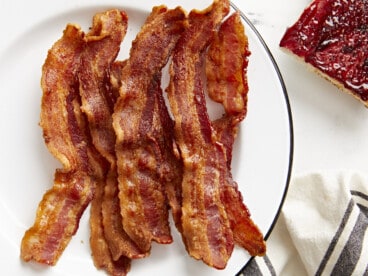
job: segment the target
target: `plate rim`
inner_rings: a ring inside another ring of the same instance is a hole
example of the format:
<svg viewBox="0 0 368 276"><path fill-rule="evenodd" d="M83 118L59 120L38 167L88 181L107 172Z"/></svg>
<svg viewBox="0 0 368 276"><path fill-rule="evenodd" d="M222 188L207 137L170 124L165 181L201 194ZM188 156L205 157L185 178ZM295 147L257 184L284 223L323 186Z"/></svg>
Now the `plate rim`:
<svg viewBox="0 0 368 276"><path fill-rule="evenodd" d="M233 3L233 1L230 1L230 4L233 9L238 12L242 18L248 25L252 30L257 37L259 41L262 45L267 54L270 59L272 65L279 80L283 94L283 97L286 108L288 120L289 134L289 151L287 173L286 177L284 190L281 198L280 203L275 216L265 235L264 234L264 239L267 241L271 234L280 216L282 208L285 202L290 183L292 173L294 153L294 133L293 120L291 106L290 101L285 83L282 75L278 65L270 49L260 33L250 19L246 16L244 12ZM236 275L240 276L256 256L251 256Z"/></svg>

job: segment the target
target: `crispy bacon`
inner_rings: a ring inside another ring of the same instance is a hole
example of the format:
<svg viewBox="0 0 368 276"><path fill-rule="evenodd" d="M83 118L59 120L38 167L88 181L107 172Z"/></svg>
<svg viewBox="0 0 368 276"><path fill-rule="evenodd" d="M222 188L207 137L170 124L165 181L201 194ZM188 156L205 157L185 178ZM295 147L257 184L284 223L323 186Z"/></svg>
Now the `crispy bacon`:
<svg viewBox="0 0 368 276"><path fill-rule="evenodd" d="M120 202L118 196L118 188L116 164L116 157L114 153L115 160L110 164L110 170L107 176L101 207L102 216L103 232L107 244L112 256L113 260L117 261L123 256L133 259L145 257L147 254L141 251L133 241L132 241L123 228L122 223L122 219L120 209ZM126 63L126 59L125 61L115 61L111 64L110 71L110 84L106 92L113 101L115 103L119 95L119 90L121 86L121 76L122 70ZM115 148L115 142L111 147ZM113 131L112 124L110 129Z"/></svg>
<svg viewBox="0 0 368 276"><path fill-rule="evenodd" d="M224 148L214 140L212 126L207 113L203 85L203 72L204 59L203 54L211 40L213 33L219 25L224 17L229 11L229 1L215 1L212 5L203 11L192 10L189 15L189 25L179 40L173 53L170 71L171 78L167 91L171 108L175 121L175 135L184 163L184 169L182 185L182 236L188 252L194 258L201 259L210 266L221 269L225 267L233 249L233 238L225 208L221 200L221 184L226 166L226 161Z"/></svg>
<svg viewBox="0 0 368 276"><path fill-rule="evenodd" d="M161 70L166 63L174 46L184 27L185 12L180 8L169 10L163 6L154 8L132 44L129 58L123 69L121 83L120 96L117 102L113 116L113 124L117 139L116 147L119 187L120 206L124 230L135 241L142 251L146 252L150 249L152 240L162 243L172 243L168 220L168 209L160 166L162 159L162 150L160 142L162 131L155 109L157 102L154 95L160 90L160 84Z"/></svg>
<svg viewBox="0 0 368 276"><path fill-rule="evenodd" d="M117 98L114 94L110 92L109 81L110 77L108 73L111 64L115 59L119 51L122 40L126 33L127 27L127 15L117 10L111 10L104 13L99 13L94 16L93 21L93 26L90 32L85 36L86 46L81 59L81 69L78 73L78 77L80 82L80 93L82 101L82 110L87 115L93 143L98 150L111 164L115 164L115 152L114 148L115 142L115 134L112 127L112 120L111 116Z"/></svg>
<svg viewBox="0 0 368 276"><path fill-rule="evenodd" d="M251 255L264 255L265 245L262 234L252 220L237 186L231 175L232 148L240 123L246 115L248 86L246 75L249 51L247 39L238 12L220 24L229 11L229 1L215 0L211 6L202 11L192 10L187 18L181 7L169 10L164 6L154 7L132 45L129 59L123 62L115 61L127 29L127 15L115 9L94 15L92 28L86 36L77 25L68 25L62 38L53 45L44 64L41 84L43 89L41 123L47 148L62 164L63 168L56 171L54 185L44 196L38 207L35 223L24 235L21 247L21 257L26 261L32 260L51 265L55 264L78 227L79 219L92 200L90 223L91 234L90 243L95 266L104 269L111 275L126 275L130 269L132 259L148 256L152 241L163 243L172 243L167 213L171 206L175 224L181 234L187 250L191 256L219 269L224 269L236 243L248 250ZM207 88L210 97L224 106L225 116L212 122L207 112L204 92L206 63ZM171 119L164 100L161 87L162 71L173 51L168 96L175 122Z"/></svg>
<svg viewBox="0 0 368 276"><path fill-rule="evenodd" d="M248 50L248 41L244 31L244 26L242 25L239 13L233 13L221 26L208 50L206 58L206 65L207 87L209 96L214 100L221 103L224 107L225 111L225 115L220 119L213 123L216 131L217 140L223 144L227 153L227 161L228 167L226 181L223 185L221 198L225 206L233 233L235 242L247 250L252 255L263 255L266 249L262 234L250 217L250 213L245 205L241 194L238 190L237 183L232 179L230 171L232 154L232 146L238 130L238 125L245 117L247 110L247 102L248 84L246 76L246 72L250 53Z"/></svg>
<svg viewBox="0 0 368 276"><path fill-rule="evenodd" d="M121 256L116 260L113 259L109 245L106 240L105 235L105 230L103 224L103 219L101 210L104 196L104 187L103 183L99 183L96 188L95 194L91 204L90 219L90 232L90 244L92 251L92 255L94 264L97 268L104 269L111 275L116 276L121 276L125 275L129 272L131 265L131 260L127 257Z"/></svg>
<svg viewBox="0 0 368 276"><path fill-rule="evenodd" d="M121 226L115 224L117 220L121 221L120 213L113 208L117 199L111 200L111 191L116 184L115 134L112 125L112 115L117 96L114 85L109 85L110 81L109 72L113 72L112 76L115 77L114 73L119 70L123 63L116 63L114 67L112 65L119 51L122 40L126 34L127 26L127 15L117 10L111 10L104 13L98 13L94 17L92 30L85 36L86 46L81 58L81 69L78 73L80 84L79 90L83 104L82 109L87 116L93 143L98 150L110 163L110 167L104 182L100 182L97 188L98 196L92 202L90 223L91 233L90 241L95 267L104 268L111 274L116 274L122 271L129 271L128 258L142 255L135 244L124 231ZM124 265L127 267L118 267Z"/></svg>
<svg viewBox="0 0 368 276"><path fill-rule="evenodd" d="M51 153L62 163L63 168L56 171L54 185L44 196L38 207L36 218L33 226L24 235L21 246L21 257L26 261L34 260L38 262L51 265L55 264L77 229L81 215L92 198L96 180L104 178L104 161L92 145L86 120L80 109L80 100L76 73L80 65L80 57L85 45L83 33L78 26L68 25L65 30L62 38L55 43L49 52L42 70L42 78L41 83L43 91L41 110L41 124L46 145Z"/></svg>
<svg viewBox="0 0 368 276"><path fill-rule="evenodd" d="M109 83L110 87L110 96L113 100L114 98L114 106L119 96L119 91L121 87L121 85L122 71L127 62L127 60L122 61L116 60L111 64L110 71L110 79ZM112 111L113 113L113 108Z"/></svg>
<svg viewBox="0 0 368 276"><path fill-rule="evenodd" d="M104 235L112 256L113 260L118 260L121 256L125 256L131 259L143 258L149 254L147 252L143 252L131 238L127 234L123 228L122 221L120 206L120 203L118 195L119 190L118 189L117 174L116 170L111 170L107 178L104 193L102 205L102 213L103 221Z"/></svg>
<svg viewBox="0 0 368 276"><path fill-rule="evenodd" d="M223 22L219 30L214 36L214 40L211 44L206 56L206 72L208 93L212 100L221 103L224 107L226 114L233 116L239 121L243 120L246 114L247 108L247 99L248 85L245 72L248 64L248 57L250 53L248 49L248 41L244 31L244 27L241 22L240 15L236 12Z"/></svg>
<svg viewBox="0 0 368 276"><path fill-rule="evenodd" d="M181 219L182 213L181 209L182 203L182 189L181 187L183 175L183 163L175 140L174 131L174 122L170 116L161 90L156 90L157 112L155 108L155 114L159 117L159 121L156 123L162 125L160 129L161 133L159 141L162 154L162 158L159 171L164 184L166 194L176 228L182 233L182 224Z"/></svg>
<svg viewBox="0 0 368 276"><path fill-rule="evenodd" d="M168 215L165 195L161 181L161 177L158 170L160 165L161 157L160 149L156 140L156 125L153 126L155 101L155 92L159 87L160 83L157 76L152 83L147 91L139 97L147 97L145 105L139 116L145 116L137 127L137 140L124 143L117 144L117 153L125 159L118 165L119 173L119 182L121 210L124 228L127 233L131 236L145 253L150 249L151 240L154 239L161 243L170 243L172 240L170 233L168 222Z"/></svg>

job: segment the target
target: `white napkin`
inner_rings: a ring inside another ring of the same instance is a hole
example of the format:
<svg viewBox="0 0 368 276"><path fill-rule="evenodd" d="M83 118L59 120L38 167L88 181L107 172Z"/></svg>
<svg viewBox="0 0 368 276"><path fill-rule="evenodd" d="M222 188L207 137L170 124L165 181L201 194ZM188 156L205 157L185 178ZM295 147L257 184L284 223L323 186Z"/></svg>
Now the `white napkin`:
<svg viewBox="0 0 368 276"><path fill-rule="evenodd" d="M266 256L254 258L246 267L241 275L249 276L266 275L361 275L368 276L368 178L362 174L350 172L329 172L309 174L292 178L287 196L278 221L267 242L268 246Z"/></svg>

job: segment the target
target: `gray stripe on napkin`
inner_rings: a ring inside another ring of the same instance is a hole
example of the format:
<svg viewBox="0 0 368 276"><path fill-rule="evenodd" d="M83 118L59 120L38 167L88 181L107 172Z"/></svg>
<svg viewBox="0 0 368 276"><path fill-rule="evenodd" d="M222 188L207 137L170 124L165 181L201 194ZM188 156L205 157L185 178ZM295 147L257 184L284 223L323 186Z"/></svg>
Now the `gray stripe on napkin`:
<svg viewBox="0 0 368 276"><path fill-rule="evenodd" d="M351 194L355 196L358 196L368 201L368 195L363 193L359 191L353 190L351 190Z"/></svg>
<svg viewBox="0 0 368 276"><path fill-rule="evenodd" d="M354 201L355 200L351 199L346 210L338 229L329 246L321 262L315 275L317 276L322 274L322 273L326 266L328 261L331 256L334 249L341 235L354 207Z"/></svg>
<svg viewBox="0 0 368 276"><path fill-rule="evenodd" d="M274 268L268 256L266 254L263 258L265 262L265 263L269 270L272 276L276 276L276 273Z"/></svg>
<svg viewBox="0 0 368 276"><path fill-rule="evenodd" d="M276 276L277 275L275 270L271 262L271 261L267 255L266 255L262 257L257 257L253 258L247 266L243 269L239 275L240 276L261 276L265 274L263 273L267 273L266 275ZM258 264L258 262L262 262L263 261L266 265L268 271L263 271L262 273L262 270Z"/></svg>
<svg viewBox="0 0 368 276"><path fill-rule="evenodd" d="M363 241L366 230L368 227L368 220L366 216L361 212L359 215L354 227L350 235L348 240L343 249L336 263L334 269L333 267L332 275L351 275L355 268L359 260L362 250L363 245L362 241Z"/></svg>
<svg viewBox="0 0 368 276"><path fill-rule="evenodd" d="M364 206L360 204L357 204L363 214L367 217L368 217L368 207Z"/></svg>
<svg viewBox="0 0 368 276"><path fill-rule="evenodd" d="M238 275L239 276L261 276L263 275L256 261L256 258L253 258L246 266Z"/></svg>

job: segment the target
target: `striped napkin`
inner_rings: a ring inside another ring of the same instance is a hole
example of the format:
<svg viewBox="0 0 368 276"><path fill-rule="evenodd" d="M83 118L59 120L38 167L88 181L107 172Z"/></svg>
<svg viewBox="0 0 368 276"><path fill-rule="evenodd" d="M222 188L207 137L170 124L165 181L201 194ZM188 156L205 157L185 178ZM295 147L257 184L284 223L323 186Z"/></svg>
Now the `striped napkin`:
<svg viewBox="0 0 368 276"><path fill-rule="evenodd" d="M240 275L248 276L267 275L359 275L368 276L368 177L361 174L350 172L329 172L327 173L316 173L296 177L291 181L288 194L279 219L267 242L268 246L267 256L254 258L246 267Z"/></svg>

